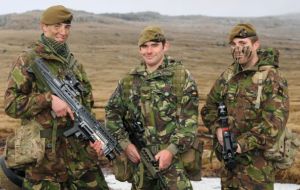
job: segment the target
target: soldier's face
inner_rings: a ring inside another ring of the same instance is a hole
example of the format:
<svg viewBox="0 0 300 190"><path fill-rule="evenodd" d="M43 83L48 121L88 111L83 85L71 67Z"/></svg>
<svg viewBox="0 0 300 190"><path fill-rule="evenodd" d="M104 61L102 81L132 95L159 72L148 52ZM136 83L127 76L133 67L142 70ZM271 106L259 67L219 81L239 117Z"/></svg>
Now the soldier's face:
<svg viewBox="0 0 300 190"><path fill-rule="evenodd" d="M70 32L71 25L69 24L60 23L52 25L41 24L41 27L45 36L49 38L53 39L58 42L62 43L66 42L69 36Z"/></svg>
<svg viewBox="0 0 300 190"><path fill-rule="evenodd" d="M259 47L259 42L257 41L253 43L252 42L249 38L235 38L230 44L232 57L235 61L236 62L242 65L244 65L250 62L256 54L256 51Z"/></svg>
<svg viewBox="0 0 300 190"><path fill-rule="evenodd" d="M147 67L157 67L162 64L164 57L165 52L168 50L168 44L163 45L162 42L153 42L149 41L140 46L139 52L145 62Z"/></svg>

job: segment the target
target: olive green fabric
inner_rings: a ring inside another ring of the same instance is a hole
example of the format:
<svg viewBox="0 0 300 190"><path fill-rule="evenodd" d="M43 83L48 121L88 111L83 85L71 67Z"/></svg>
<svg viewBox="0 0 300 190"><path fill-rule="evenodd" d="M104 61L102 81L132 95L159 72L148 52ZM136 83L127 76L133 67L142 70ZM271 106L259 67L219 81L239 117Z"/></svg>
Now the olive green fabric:
<svg viewBox="0 0 300 190"><path fill-rule="evenodd" d="M246 38L250 37L257 36L256 31L256 29L250 24L244 23L240 23L242 24L237 24L237 25L233 27L229 34L229 42L230 42L235 38Z"/></svg>
<svg viewBox="0 0 300 190"><path fill-rule="evenodd" d="M139 37L138 44L138 46L140 46L149 41L153 41L160 42L165 41L165 37L164 32L160 27L156 26L149 26L145 28L144 28Z"/></svg>
<svg viewBox="0 0 300 190"><path fill-rule="evenodd" d="M31 189L32 185L42 184L46 180L51 184L60 184L62 188L66 183L72 185L72 190L74 185L79 189L108 189L108 188L98 163L96 154L89 145L89 141L82 138L77 138L73 136L67 138L58 134L58 130L73 126L73 122L69 116L63 117L57 117L52 114L51 101L52 101L51 94L45 87L41 81L35 79L31 70L31 66L36 58L42 58L44 62L49 68L54 76L60 79L64 78L68 73L72 73L84 90L76 97L79 102L91 111L93 104L92 88L82 64L79 63L72 54L66 59L57 52L53 52L53 47L49 47L41 41L38 41L21 54L12 65L8 78L4 102L5 112L11 117L20 119L22 125L33 120L37 122L46 130L52 130L51 136L46 135L45 140L46 149L44 157L38 165L34 163L24 166L25 178L31 182L26 184L26 189Z"/></svg>
<svg viewBox="0 0 300 190"><path fill-rule="evenodd" d="M297 133L293 133L289 128L285 128L285 130L279 135L278 136L276 141L272 146L271 148L264 151L264 157L268 160L272 161L273 162L273 166L277 169L287 169L291 167L295 160L298 149L300 146L300 139L298 134Z"/></svg>
<svg viewBox="0 0 300 190"><path fill-rule="evenodd" d="M40 138L40 130L42 130L42 126L38 125L40 124L33 120L25 125L22 125L19 129L15 131L15 134L8 137L6 143L5 152L4 152L7 165L12 168L17 167L23 167L28 164L36 163L38 166L44 157L45 151L45 138Z"/></svg>
<svg viewBox="0 0 300 190"><path fill-rule="evenodd" d="M169 168L163 171L163 176L170 189L192 189L191 183L184 168L180 155L190 149L195 139L195 134L198 124L198 109L199 99L197 86L189 71L184 68L181 62L165 56L162 65L152 73L148 73L144 61L120 81L115 91L108 102L106 109L106 126L116 137L120 143L125 145L129 143L128 134L123 126L124 120L131 121L138 117L143 124L145 130L143 138L146 142L146 146L155 154L165 148L174 154L173 162ZM157 179L153 179L142 163L134 166L133 177L133 189L161 189L160 183ZM183 80L181 98L177 96L174 77L177 69L183 69ZM177 101L180 101L180 113L178 113ZM128 77L133 79L127 80ZM130 86L130 90L126 90Z"/></svg>
<svg viewBox="0 0 300 190"><path fill-rule="evenodd" d="M52 6L46 9L43 13L40 20L42 22L40 23L51 25L61 23L69 23L72 21L73 17L72 13L65 7L61 5L55 5L57 6Z"/></svg>
<svg viewBox="0 0 300 190"><path fill-rule="evenodd" d="M44 44L51 49L51 51L59 56L61 56L65 59L67 59L70 55L70 51L68 46L67 43L64 43L58 42L54 39L46 37L43 33L41 36L41 40L43 44Z"/></svg>
<svg viewBox="0 0 300 190"><path fill-rule="evenodd" d="M282 76L279 67L277 50L272 48L258 50L259 62L251 68L243 69L239 64L235 62L226 69L216 81L208 95L206 102L201 111L202 119L206 127L210 130L211 134L215 135L217 127L220 127L218 123L217 104L219 102L224 101L227 107L228 114L232 119L230 128L241 148L241 153L237 155L237 166L232 172L223 167L221 173L221 179L222 189L264 189L269 190L273 189L275 178L276 169L273 163L265 158L264 153L265 150L272 147L285 129L289 114L289 104L288 87L286 79ZM256 75L264 70L268 66L270 66L269 71L265 73L266 75L260 83ZM217 144L215 150L218 158L220 158L222 150L221 146L215 137ZM261 84L263 86L260 98L260 107L256 106L258 94L258 89Z"/></svg>

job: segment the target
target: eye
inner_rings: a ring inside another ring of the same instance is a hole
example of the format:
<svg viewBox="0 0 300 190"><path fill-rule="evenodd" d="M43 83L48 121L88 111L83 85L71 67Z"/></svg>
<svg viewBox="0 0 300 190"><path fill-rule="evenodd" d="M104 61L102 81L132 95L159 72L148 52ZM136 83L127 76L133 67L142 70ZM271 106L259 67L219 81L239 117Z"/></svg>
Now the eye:
<svg viewBox="0 0 300 190"><path fill-rule="evenodd" d="M151 44L151 47L158 47L159 45L159 43L155 43Z"/></svg>
<svg viewBox="0 0 300 190"><path fill-rule="evenodd" d="M247 43L243 41L242 41L238 43L240 44L238 45L245 46Z"/></svg>
<svg viewBox="0 0 300 190"><path fill-rule="evenodd" d="M235 43L231 43L229 44L231 48L235 48L236 46L236 44Z"/></svg>
<svg viewBox="0 0 300 190"><path fill-rule="evenodd" d="M143 49L147 48L147 45L144 44L139 47L142 49Z"/></svg>
<svg viewBox="0 0 300 190"><path fill-rule="evenodd" d="M54 27L55 29L59 29L61 26L61 24L55 24Z"/></svg>
<svg viewBox="0 0 300 190"><path fill-rule="evenodd" d="M66 24L65 27L65 29L70 29L71 28L71 24Z"/></svg>

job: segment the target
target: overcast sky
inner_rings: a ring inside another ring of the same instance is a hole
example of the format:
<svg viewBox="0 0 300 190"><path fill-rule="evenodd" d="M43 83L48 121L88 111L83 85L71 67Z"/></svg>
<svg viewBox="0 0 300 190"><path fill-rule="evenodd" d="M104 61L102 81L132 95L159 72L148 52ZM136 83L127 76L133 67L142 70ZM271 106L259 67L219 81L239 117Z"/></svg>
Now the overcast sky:
<svg viewBox="0 0 300 190"><path fill-rule="evenodd" d="M0 0L0 15L11 13L20 13L32 10L42 10L52 5L61 4L69 8L77 10L83 10L95 13L126 13L130 12L153 11L166 15L196 15L219 16L229 16L246 17L250 16L253 17L266 16L300 12L300 0L59 0L61 1L53 0Z"/></svg>

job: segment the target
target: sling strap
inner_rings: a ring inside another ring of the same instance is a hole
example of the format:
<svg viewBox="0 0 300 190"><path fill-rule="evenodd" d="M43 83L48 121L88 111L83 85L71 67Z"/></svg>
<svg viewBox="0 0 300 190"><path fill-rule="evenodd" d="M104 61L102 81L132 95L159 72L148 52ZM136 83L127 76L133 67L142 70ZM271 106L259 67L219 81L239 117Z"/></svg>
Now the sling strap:
<svg viewBox="0 0 300 190"><path fill-rule="evenodd" d="M23 180L24 178L20 176L11 169L7 167L3 156L1 156L0 159L0 163L2 170L8 179L15 184L20 187L22 187L23 183Z"/></svg>

